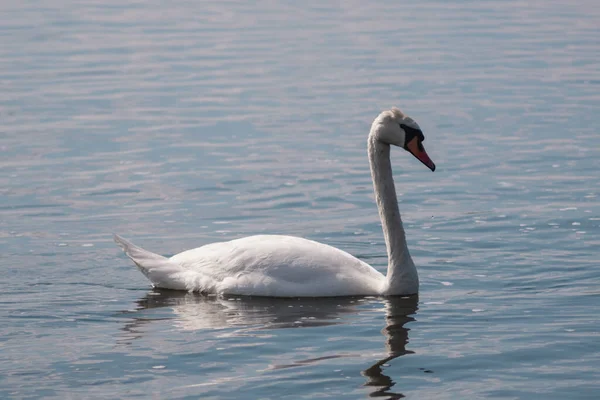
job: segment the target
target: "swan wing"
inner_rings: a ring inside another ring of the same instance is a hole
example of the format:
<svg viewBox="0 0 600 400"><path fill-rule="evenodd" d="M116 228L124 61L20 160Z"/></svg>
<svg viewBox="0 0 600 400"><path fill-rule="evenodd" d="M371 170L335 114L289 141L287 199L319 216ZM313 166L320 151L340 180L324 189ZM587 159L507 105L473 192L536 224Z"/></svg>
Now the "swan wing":
<svg viewBox="0 0 600 400"><path fill-rule="evenodd" d="M285 297L311 297L365 295L381 295L385 282L385 277L366 263L337 248L314 241L292 236L274 235L256 235L230 241L214 243L180 253L168 259L142 249L116 236L118 243L126 249L127 254L154 284L159 287L208 293ZM164 266L166 272L159 274L160 268L157 264ZM152 265L145 269L146 261Z"/></svg>

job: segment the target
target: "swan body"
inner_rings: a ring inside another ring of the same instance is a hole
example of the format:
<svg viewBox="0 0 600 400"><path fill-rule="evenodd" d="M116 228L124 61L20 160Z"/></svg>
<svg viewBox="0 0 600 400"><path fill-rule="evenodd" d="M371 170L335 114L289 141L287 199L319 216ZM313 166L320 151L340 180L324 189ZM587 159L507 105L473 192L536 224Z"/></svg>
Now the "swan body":
<svg viewBox="0 0 600 400"><path fill-rule="evenodd" d="M116 240L133 260L138 260L138 266L157 287L211 293L222 293L279 297L318 297L326 293L330 296L365 295L379 295L383 290L386 282L385 276L366 263L339 249L328 245L298 237L279 235L255 235L225 242L211 243L195 249L185 251L168 258L153 254L137 247L119 236L114 236Z"/></svg>
<svg viewBox="0 0 600 400"><path fill-rule="evenodd" d="M423 135L416 122L396 108L382 113L374 120L369 137L368 148L375 193L388 253L388 270L385 276L369 265L344 251L328 245L299 237L279 235L256 235L224 242L213 243L177 254L169 258L147 251L116 235L115 240L143 273L156 287L205 293L284 297L320 297L366 295L405 295L417 293L419 284L417 272L408 250L398 208L389 155L390 144L403 147L431 169L435 171L435 166L422 147Z"/></svg>

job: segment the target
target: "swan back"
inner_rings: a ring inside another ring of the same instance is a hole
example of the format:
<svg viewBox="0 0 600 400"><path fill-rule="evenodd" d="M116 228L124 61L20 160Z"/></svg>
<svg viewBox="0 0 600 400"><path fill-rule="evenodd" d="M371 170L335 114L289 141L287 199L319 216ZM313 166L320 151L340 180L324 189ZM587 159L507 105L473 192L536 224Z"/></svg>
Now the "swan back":
<svg viewBox="0 0 600 400"><path fill-rule="evenodd" d="M299 237L279 235L256 235L225 242L214 243L180 253L168 260L182 267L187 273L176 277L185 280L187 289L203 292L282 297L316 297L325 296L374 295L381 294L386 282L383 275L367 264L344 251L328 245Z"/></svg>

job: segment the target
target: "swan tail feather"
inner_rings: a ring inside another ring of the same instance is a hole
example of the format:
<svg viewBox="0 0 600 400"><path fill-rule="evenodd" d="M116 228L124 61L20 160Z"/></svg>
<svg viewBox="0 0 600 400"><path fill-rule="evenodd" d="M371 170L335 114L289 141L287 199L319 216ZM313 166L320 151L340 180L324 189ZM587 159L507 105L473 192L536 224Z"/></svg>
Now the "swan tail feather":
<svg viewBox="0 0 600 400"><path fill-rule="evenodd" d="M114 233L114 240L123 250L128 257L132 260L139 269L156 287L179 290L189 290L186 286L185 281L180 278L185 271L185 269L173 261L163 256L153 253L133 244L129 241Z"/></svg>

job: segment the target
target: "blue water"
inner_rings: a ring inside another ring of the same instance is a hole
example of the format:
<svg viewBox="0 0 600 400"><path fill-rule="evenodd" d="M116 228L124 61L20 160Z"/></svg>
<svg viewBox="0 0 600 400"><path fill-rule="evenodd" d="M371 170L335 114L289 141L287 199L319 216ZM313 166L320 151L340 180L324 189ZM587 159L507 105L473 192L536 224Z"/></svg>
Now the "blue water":
<svg viewBox="0 0 600 400"><path fill-rule="evenodd" d="M600 8L595 1L375 2L125 2L107 0L4 2L0 7L0 274L0 398L364 399L369 397L427 399L596 399L600 389L600 71ZM385 248L373 198L366 154L366 136L373 117L390 106L398 106L418 121L427 136L426 147L439 169L433 174L399 148L391 156L410 249L421 275L419 298L266 299L233 297L213 298L151 289L149 283L111 241L115 231L144 247L166 255L211 242L266 232L298 235L336 245L385 272Z"/></svg>

